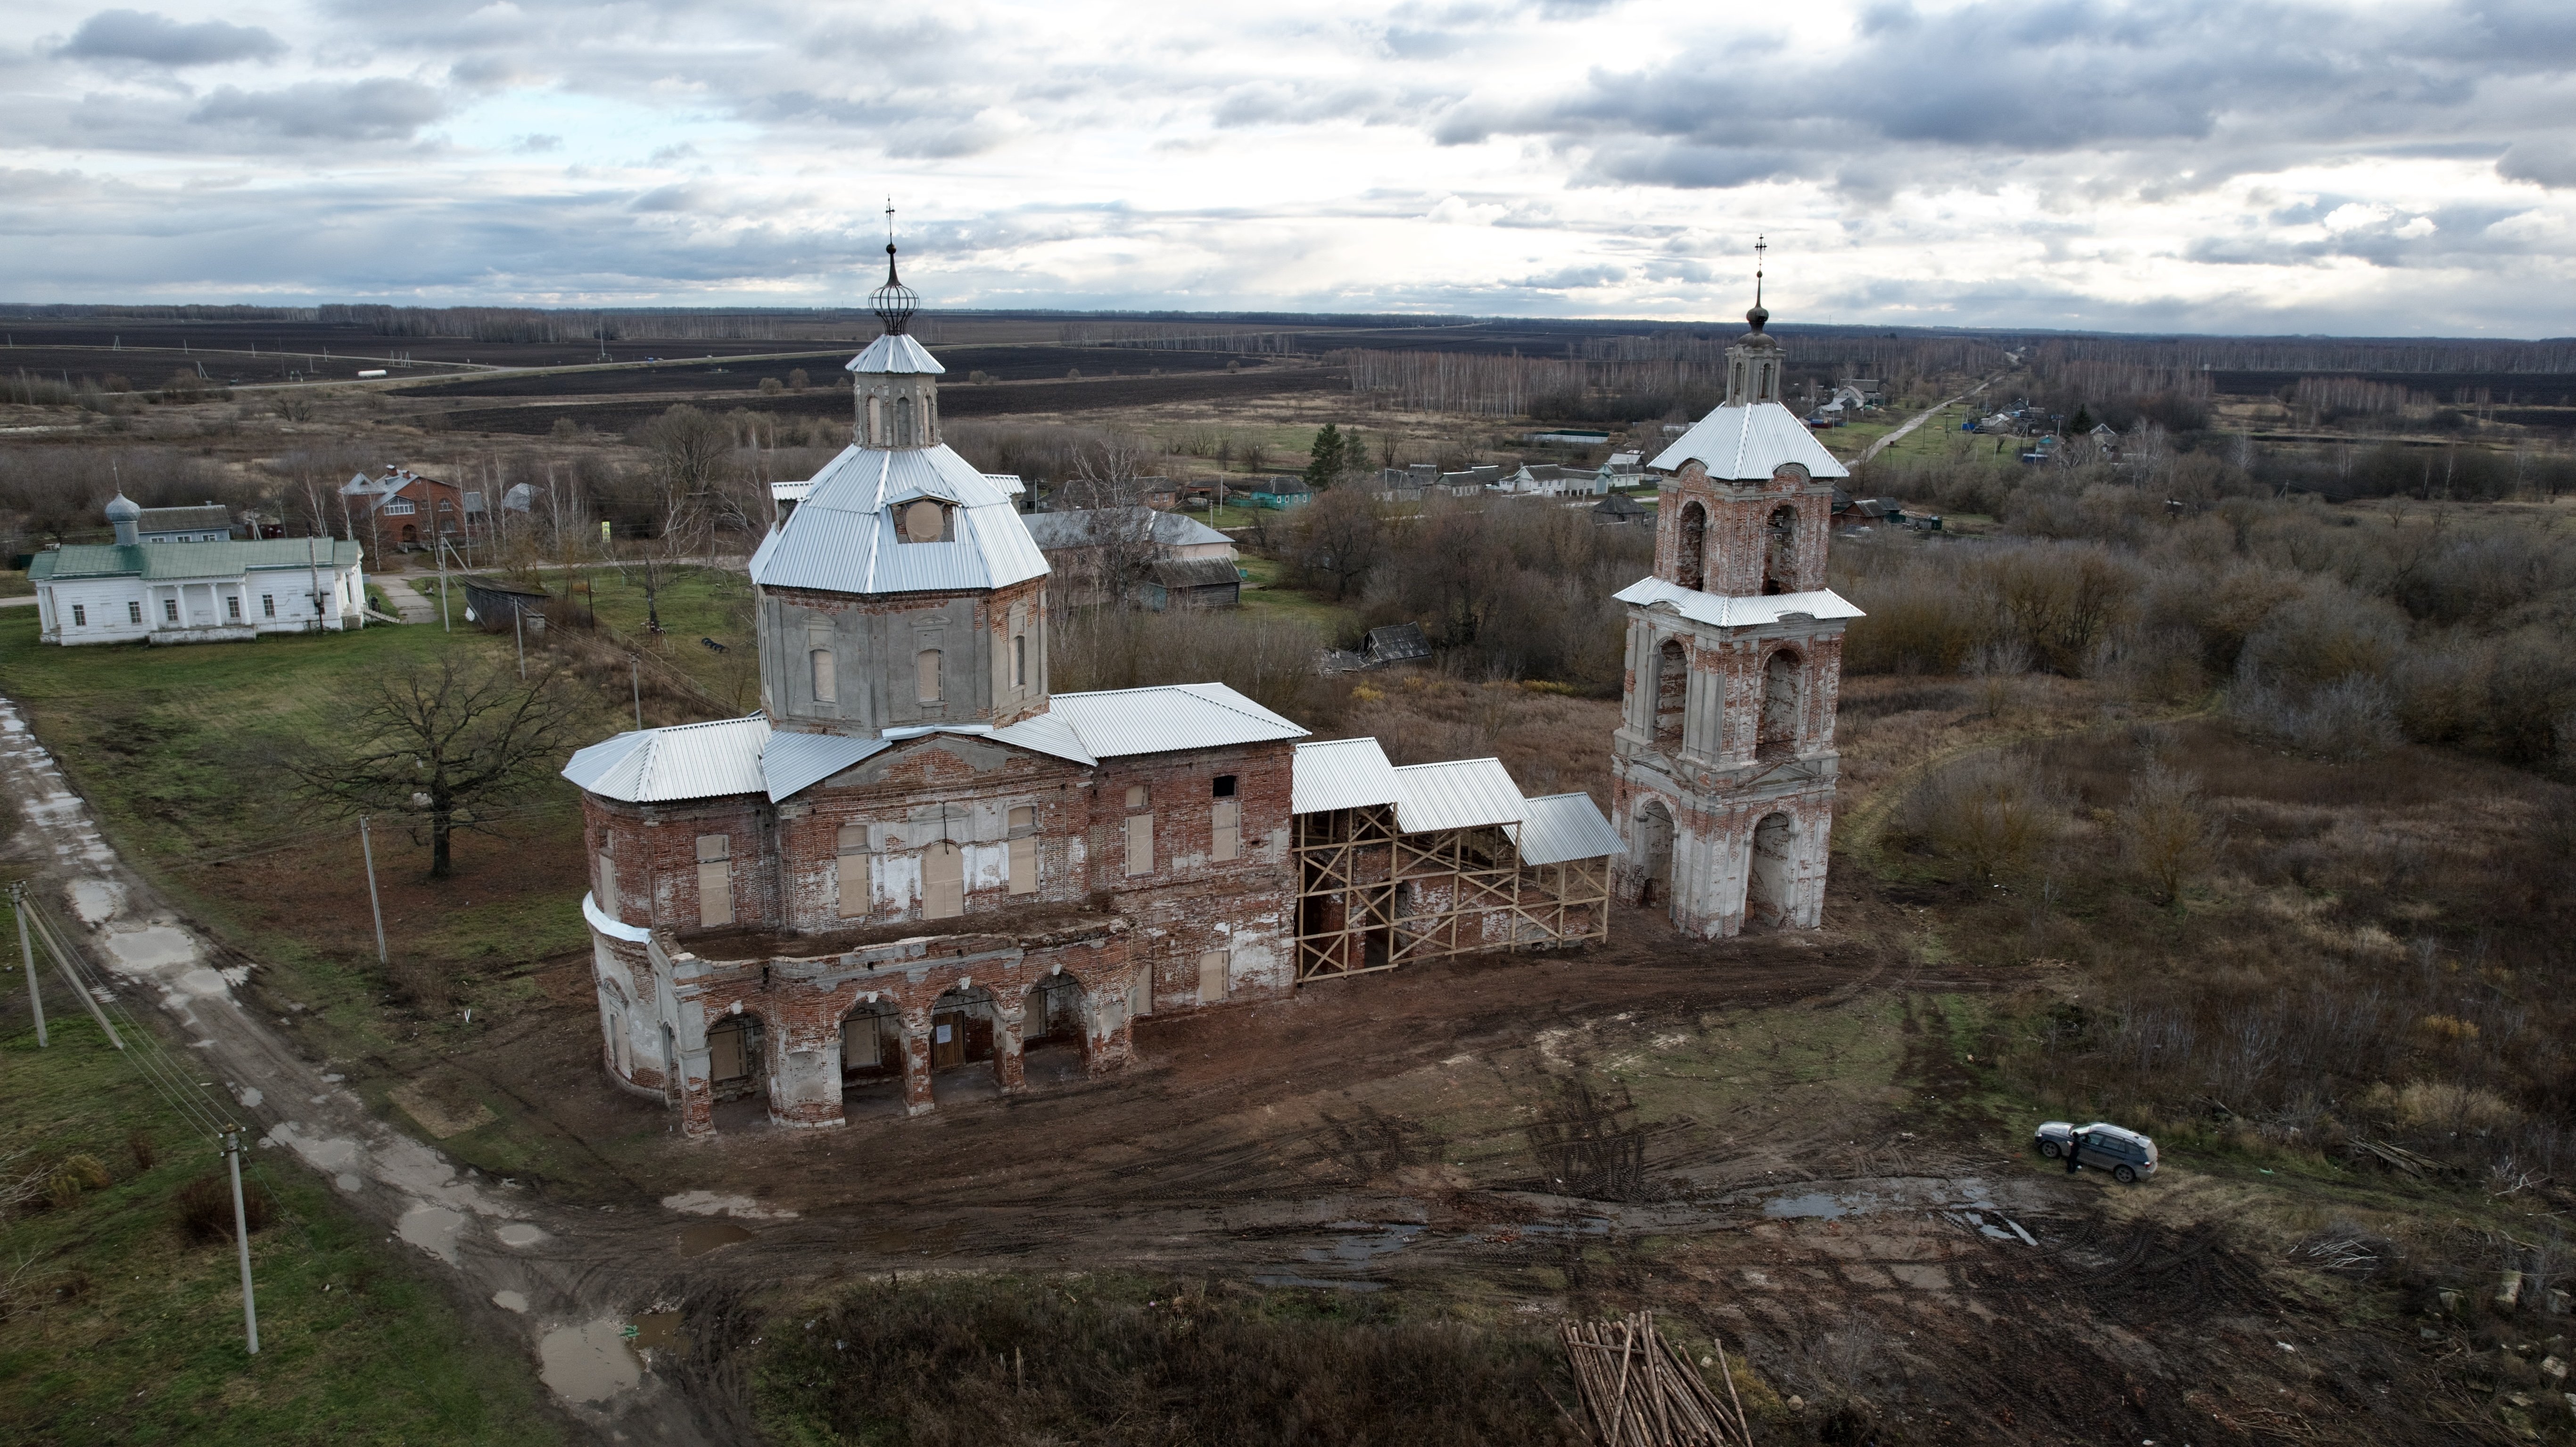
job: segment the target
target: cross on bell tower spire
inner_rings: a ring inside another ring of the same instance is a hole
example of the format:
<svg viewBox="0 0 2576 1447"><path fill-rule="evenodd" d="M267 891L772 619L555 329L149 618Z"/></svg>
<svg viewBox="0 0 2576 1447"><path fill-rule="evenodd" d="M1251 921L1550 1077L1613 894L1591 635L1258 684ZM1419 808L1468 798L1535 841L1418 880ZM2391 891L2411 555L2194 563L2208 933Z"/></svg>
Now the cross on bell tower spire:
<svg viewBox="0 0 2576 1447"><path fill-rule="evenodd" d="M897 249L894 239L894 209L889 196L886 207L888 241L885 248L888 265L887 281L870 295L871 306L889 336L903 334L918 305L917 293L901 282L897 273Z"/></svg>
<svg viewBox="0 0 2576 1447"><path fill-rule="evenodd" d="M1770 316L1762 302L1762 289L1764 273L1763 262L1764 254L1767 250L1767 239L1758 236L1755 248L1756 258L1756 296L1753 307L1747 314L1747 320L1753 332L1761 334Z"/></svg>

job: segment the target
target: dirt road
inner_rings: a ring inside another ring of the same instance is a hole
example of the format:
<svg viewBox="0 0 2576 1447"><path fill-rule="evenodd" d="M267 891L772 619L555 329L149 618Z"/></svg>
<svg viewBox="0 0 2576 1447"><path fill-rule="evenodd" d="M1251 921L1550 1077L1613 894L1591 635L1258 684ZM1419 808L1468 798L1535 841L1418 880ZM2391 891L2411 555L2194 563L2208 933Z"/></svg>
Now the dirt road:
<svg viewBox="0 0 2576 1447"><path fill-rule="evenodd" d="M1996 378L1988 378L1975 386L1920 412L1903 424L1872 442L1855 461L1867 462L1891 445L1917 429L1948 406L1981 392Z"/></svg>

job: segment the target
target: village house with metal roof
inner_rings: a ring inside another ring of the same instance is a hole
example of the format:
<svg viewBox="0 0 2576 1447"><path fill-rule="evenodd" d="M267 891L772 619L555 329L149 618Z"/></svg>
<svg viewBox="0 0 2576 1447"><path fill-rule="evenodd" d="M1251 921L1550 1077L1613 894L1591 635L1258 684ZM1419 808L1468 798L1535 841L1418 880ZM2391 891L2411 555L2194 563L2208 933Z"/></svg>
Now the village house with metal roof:
<svg viewBox="0 0 2576 1447"><path fill-rule="evenodd" d="M263 633L349 630L364 626L365 590L362 548L355 542L326 539L146 541L142 530L147 511L119 493L104 509L115 539L109 544L68 545L36 553L28 569L39 609L39 641L64 646L134 642L161 644L244 641Z"/></svg>
<svg viewBox="0 0 2576 1447"><path fill-rule="evenodd" d="M1218 682L1059 694L1048 677L1051 566L1013 494L954 454L940 438L937 359L905 330L915 305L889 249L888 281L871 298L885 332L852 361L855 441L808 481L779 491L781 517L750 560L763 704L758 715L623 733L576 753L563 773L582 790L602 1065L621 1086L668 1105L691 1136L754 1123L834 1127L861 1113L925 1113L944 1098L1029 1089L1122 1067L1139 1017L1286 996L1306 983L1466 951L1560 947L1605 937L1615 831L1586 794L1526 799L1494 759L1394 767L1373 739L1312 743L1306 728Z"/></svg>

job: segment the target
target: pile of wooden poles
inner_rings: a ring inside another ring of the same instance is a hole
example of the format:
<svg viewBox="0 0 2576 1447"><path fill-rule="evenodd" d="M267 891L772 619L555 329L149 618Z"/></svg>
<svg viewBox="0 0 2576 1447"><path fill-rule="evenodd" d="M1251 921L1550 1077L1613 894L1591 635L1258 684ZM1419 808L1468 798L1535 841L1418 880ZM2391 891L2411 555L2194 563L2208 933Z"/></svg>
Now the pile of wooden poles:
<svg viewBox="0 0 2576 1447"><path fill-rule="evenodd" d="M1659 1336L1649 1310L1618 1321L1566 1323L1560 1331L1596 1441L1604 1447L1752 1447L1749 1423L1737 1395L1722 1344L1715 1348L1728 1399L1721 1402L1689 1361Z"/></svg>

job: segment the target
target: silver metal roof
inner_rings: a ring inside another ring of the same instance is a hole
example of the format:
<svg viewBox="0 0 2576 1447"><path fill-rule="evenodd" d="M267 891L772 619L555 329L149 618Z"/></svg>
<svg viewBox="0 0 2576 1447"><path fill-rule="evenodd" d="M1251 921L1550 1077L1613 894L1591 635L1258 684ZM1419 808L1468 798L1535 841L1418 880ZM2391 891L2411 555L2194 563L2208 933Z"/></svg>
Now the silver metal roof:
<svg viewBox="0 0 2576 1447"><path fill-rule="evenodd" d="M1829 589L1779 594L1732 597L1690 589L1665 579L1650 576L1613 595L1617 600L1649 607L1666 606L1693 621L1731 629L1772 625L1793 614L1803 614L1821 621L1856 619L1865 613Z"/></svg>
<svg viewBox="0 0 2576 1447"><path fill-rule="evenodd" d="M1291 812L1302 814L1396 803L1400 791L1394 769L1377 740L1373 737L1302 743L1295 746Z"/></svg>
<svg viewBox="0 0 2576 1447"><path fill-rule="evenodd" d="M1718 407L1648 464L1654 471L1675 472L1694 459L1702 462L1711 479L1726 481L1768 481L1783 464L1798 463L1816 478L1842 478L1850 475L1797 416L1778 403Z"/></svg>
<svg viewBox="0 0 2576 1447"><path fill-rule="evenodd" d="M1088 750L1070 722L1051 712L1032 716L994 731L991 736L999 740L1089 766L1097 763L1097 758Z"/></svg>
<svg viewBox="0 0 2576 1447"><path fill-rule="evenodd" d="M759 761L766 792L774 804L893 745L888 739L780 730L771 733Z"/></svg>
<svg viewBox="0 0 2576 1447"><path fill-rule="evenodd" d="M627 732L574 753L562 776L591 793L631 803L651 803L766 792L760 760L772 728L766 717L757 716Z"/></svg>
<svg viewBox="0 0 2576 1447"><path fill-rule="evenodd" d="M1516 842L1522 863L1535 866L1618 854L1622 847L1616 831L1587 793L1575 792L1526 800L1527 815L1516 831Z"/></svg>
<svg viewBox="0 0 2576 1447"><path fill-rule="evenodd" d="M1103 758L1300 738L1309 731L1217 682L1082 693L1056 694L1050 699L1050 714L1070 727L1090 754Z"/></svg>
<svg viewBox="0 0 2576 1447"><path fill-rule="evenodd" d="M1079 547L1096 542L1130 538L1170 547L1234 544L1225 534L1186 516L1140 506L1122 508L1074 510L1026 515L1025 524L1041 548Z"/></svg>
<svg viewBox="0 0 2576 1447"><path fill-rule="evenodd" d="M1026 487L1021 477L1015 474L988 473L981 474L989 482L1007 494L1014 496L1020 496L1026 494Z"/></svg>
<svg viewBox="0 0 2576 1447"><path fill-rule="evenodd" d="M894 333L881 336L845 365L845 371L854 373L944 375L944 368L921 343L907 333Z"/></svg>
<svg viewBox="0 0 2576 1447"><path fill-rule="evenodd" d="M1526 815L1526 802L1499 759L1488 758L1430 763L1400 767L1393 771L1398 781L1397 826L1408 833L1519 823Z"/></svg>
<svg viewBox="0 0 2576 1447"><path fill-rule="evenodd" d="M761 543L750 564L750 575L759 585L858 594L992 589L1046 574L1049 568L1008 496L945 445L914 449L848 448L813 478L803 503ZM957 504L952 540L917 544L898 540L895 508L920 497Z"/></svg>

